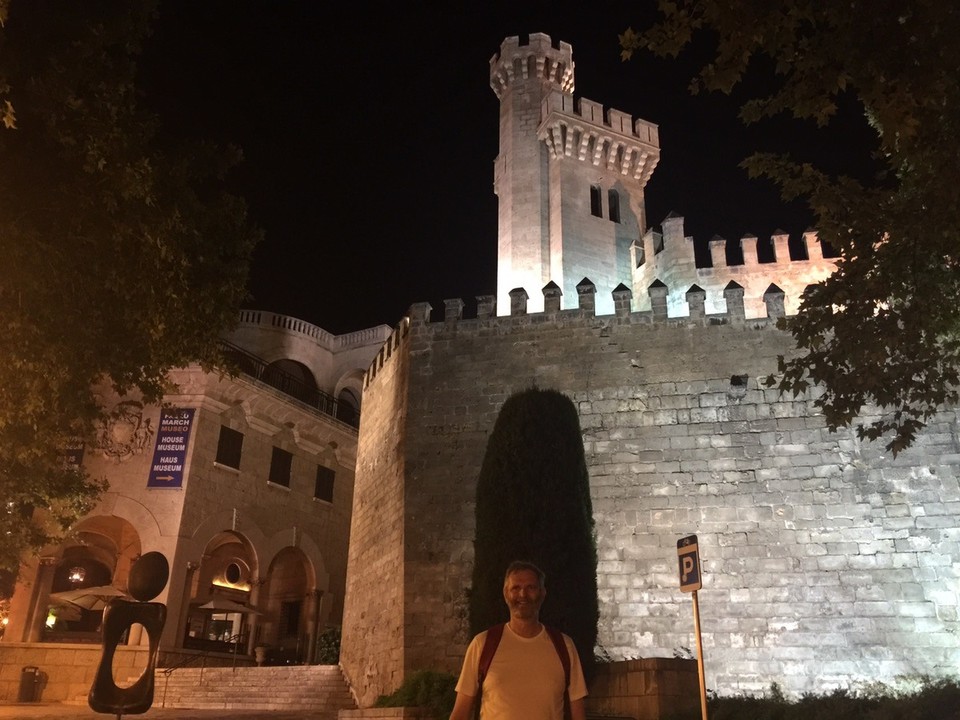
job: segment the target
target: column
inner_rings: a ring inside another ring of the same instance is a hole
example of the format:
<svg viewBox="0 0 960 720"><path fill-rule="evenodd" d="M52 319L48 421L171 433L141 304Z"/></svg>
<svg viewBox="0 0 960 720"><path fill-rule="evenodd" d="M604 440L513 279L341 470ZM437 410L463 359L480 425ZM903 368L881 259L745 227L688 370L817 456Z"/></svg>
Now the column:
<svg viewBox="0 0 960 720"><path fill-rule="evenodd" d="M246 654L251 655L255 654L254 648L258 645L266 644L258 642L259 615L251 614L247 616L249 621ZM249 599L250 606L262 613L263 611L259 606L259 599L261 587L267 582L266 578L258 577L251 579L250 583L251 587Z"/></svg>

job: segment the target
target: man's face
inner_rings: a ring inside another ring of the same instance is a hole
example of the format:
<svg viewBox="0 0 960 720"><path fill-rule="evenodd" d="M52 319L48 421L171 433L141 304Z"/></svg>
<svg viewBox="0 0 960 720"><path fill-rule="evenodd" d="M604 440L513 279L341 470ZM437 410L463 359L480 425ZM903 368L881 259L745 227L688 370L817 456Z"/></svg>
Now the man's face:
<svg viewBox="0 0 960 720"><path fill-rule="evenodd" d="M511 617L524 620L537 620L546 592L540 584L538 576L534 572L527 570L519 570L508 575L504 587L504 598L510 611Z"/></svg>

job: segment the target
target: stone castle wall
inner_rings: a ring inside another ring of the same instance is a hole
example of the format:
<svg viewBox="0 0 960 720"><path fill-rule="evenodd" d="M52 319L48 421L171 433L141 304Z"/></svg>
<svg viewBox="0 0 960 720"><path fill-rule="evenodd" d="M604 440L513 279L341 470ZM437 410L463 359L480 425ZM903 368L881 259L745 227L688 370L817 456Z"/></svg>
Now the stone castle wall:
<svg viewBox="0 0 960 720"><path fill-rule="evenodd" d="M404 615L407 600L404 590L407 582L404 563L408 529L404 521L405 496L408 482L404 452L407 432L402 419L408 415L409 347L401 341L408 331L405 320L381 350L368 374L379 368L381 382L366 389L364 402L371 402L369 412L365 405L361 420L347 568L347 590L343 621L344 632L341 645L340 664L361 706L370 706L379 694L396 689L404 678L406 650L404 646Z"/></svg>
<svg viewBox="0 0 960 720"><path fill-rule="evenodd" d="M702 294L693 296L688 317L667 319L664 287L651 287L651 312L630 312L629 292L619 294L616 315L595 316L590 291L581 296L581 309L558 311L560 297L545 298L547 312L527 315L518 296L511 316L495 318L488 298L481 299L478 319L461 319L463 302L447 301L445 321L429 323L429 305L414 306L389 358L385 353L368 371L353 531L382 517L377 565L350 562L347 627L353 598L377 594L393 603L398 581L404 593L402 627L368 633L367 656L386 656L402 646L403 658L369 684L384 692L395 689L401 674L425 667L457 672L467 641L466 605L472 560L474 492L488 437L502 404L511 393L536 385L568 393L579 409L598 536L601 613L599 642L614 659L663 656L694 647L691 598L678 590L676 540L683 535L698 533L705 578L700 598L708 687L723 692L764 690L774 680L792 692L818 690L858 680L890 680L903 673L952 673L960 662L957 609L960 586L959 444L956 412L940 414L912 448L894 460L878 444L860 443L851 432L830 433L813 405L816 394L790 399L762 386L761 379L776 369L777 354L791 353L792 341L766 318L744 321L742 290L728 289L726 315L704 315ZM398 540L403 545L402 573L381 566L394 561ZM783 314L783 295L766 298L772 314Z"/></svg>
<svg viewBox="0 0 960 720"><path fill-rule="evenodd" d="M724 312L723 288L732 280L745 289L745 313L747 317L761 317L765 315L763 296L770 283L784 291L787 315L798 313L801 294L806 287L826 279L836 268L836 259L824 257L824 250L815 232L809 231L797 240L798 252L806 257L791 258L789 236L781 231L765 239L771 251L767 262L760 262L757 237L749 236L733 241L715 238L710 241L711 267L697 267L693 238L684 235L684 218L672 215L663 220L659 231L649 230L633 247L634 268L631 285L635 294L642 299L645 289L657 278L671 289L667 301L670 316L686 315L687 310L684 292L694 284L706 291L706 312L711 313ZM726 256L727 245L733 246L735 255L742 255L742 264L728 264Z"/></svg>

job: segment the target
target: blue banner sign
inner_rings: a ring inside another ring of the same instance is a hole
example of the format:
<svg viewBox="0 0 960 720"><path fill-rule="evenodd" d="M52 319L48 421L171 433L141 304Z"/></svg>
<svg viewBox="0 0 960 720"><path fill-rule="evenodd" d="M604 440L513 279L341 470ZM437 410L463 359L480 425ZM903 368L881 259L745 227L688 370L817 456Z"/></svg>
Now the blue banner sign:
<svg viewBox="0 0 960 720"><path fill-rule="evenodd" d="M159 427L156 438L156 445L147 486L153 488L182 488L183 472L195 409L191 408L163 408L161 412Z"/></svg>
<svg viewBox="0 0 960 720"><path fill-rule="evenodd" d="M82 440L75 440L68 443L64 449L63 459L65 464L69 467L74 468L78 468L82 465L84 456L85 444Z"/></svg>

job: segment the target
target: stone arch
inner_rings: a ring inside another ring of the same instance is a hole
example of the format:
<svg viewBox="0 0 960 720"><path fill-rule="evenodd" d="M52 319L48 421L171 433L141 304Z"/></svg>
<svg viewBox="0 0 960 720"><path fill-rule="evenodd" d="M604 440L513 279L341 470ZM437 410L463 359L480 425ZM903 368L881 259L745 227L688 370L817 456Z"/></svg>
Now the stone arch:
<svg viewBox="0 0 960 720"><path fill-rule="evenodd" d="M271 648L271 656L276 662L289 663L301 663L308 660L315 635L316 617L319 613L319 599L316 587L315 568L301 548L288 545L279 550L271 559L261 594L260 608L262 613L260 627L259 642Z"/></svg>
<svg viewBox="0 0 960 720"><path fill-rule="evenodd" d="M277 532L266 541L264 558L271 558L263 578L258 609L264 614L258 618L258 631L257 644L269 647L269 657L278 662L315 662L318 633L326 624L331 606L329 594L330 579L321 550L312 538L294 529ZM292 603L300 602L296 634L292 634L293 622L292 613L296 610Z"/></svg>
<svg viewBox="0 0 960 720"><path fill-rule="evenodd" d="M269 363L264 370L260 378L263 382L276 388L287 394L311 405L315 405L320 397L317 383L313 373L308 366L298 361L287 358L282 358Z"/></svg>
<svg viewBox="0 0 960 720"><path fill-rule="evenodd" d="M322 552L311 537L303 534L295 529L280 530L264 542L264 557L275 558L284 548L292 546L300 550L308 561L310 569L312 586L325 592L329 585L329 575L326 569Z"/></svg>
<svg viewBox="0 0 960 720"><path fill-rule="evenodd" d="M343 375L338 381L335 387L334 397L337 401L337 417L347 423L357 425L361 409L364 372L358 368Z"/></svg>
<svg viewBox="0 0 960 720"><path fill-rule="evenodd" d="M255 629L256 591L260 583L259 576L258 554L254 545L244 533L233 530L220 530L208 536L204 545L200 562L192 571L185 593L187 605L184 633L181 639L184 647L211 652L247 652L251 635Z"/></svg>
<svg viewBox="0 0 960 720"><path fill-rule="evenodd" d="M359 421L360 409L360 400L358 395L350 388L343 388L337 395L336 418L350 425L357 425Z"/></svg>
<svg viewBox="0 0 960 720"><path fill-rule="evenodd" d="M224 532L226 528L239 528L242 536L249 545L254 557L255 572L259 574L260 568L260 558L267 556L267 538L260 528L241 513L237 514L234 510L223 510L205 517L202 521L194 530L189 540L184 540L181 546L185 552L188 561L200 562L207 546L218 533Z"/></svg>
<svg viewBox="0 0 960 720"><path fill-rule="evenodd" d="M104 504L109 507L110 514L126 520L134 527L139 535L143 552L159 549L165 545L161 535L161 528L158 520L154 513L142 503L128 496L115 493L108 493L104 500Z"/></svg>
<svg viewBox="0 0 960 720"><path fill-rule="evenodd" d="M249 426L249 418L252 413L249 400L241 400L221 412L219 417L222 424L235 423L243 427Z"/></svg>
<svg viewBox="0 0 960 720"><path fill-rule="evenodd" d="M42 593L42 602L47 602L48 612L35 615L47 628L41 632L41 639L56 642L85 642L98 640L103 603L87 606L70 602L71 593L88 589L110 588L123 593L127 586L131 566L143 552L142 537L136 526L128 519L117 514L99 514L85 517L74 526L67 538L57 549L47 592Z"/></svg>
<svg viewBox="0 0 960 720"><path fill-rule="evenodd" d="M334 393L336 397L345 390L350 390L355 396L359 404L362 397L363 382L365 373L363 369L356 368L345 373L337 380Z"/></svg>

